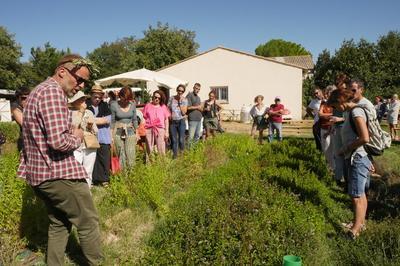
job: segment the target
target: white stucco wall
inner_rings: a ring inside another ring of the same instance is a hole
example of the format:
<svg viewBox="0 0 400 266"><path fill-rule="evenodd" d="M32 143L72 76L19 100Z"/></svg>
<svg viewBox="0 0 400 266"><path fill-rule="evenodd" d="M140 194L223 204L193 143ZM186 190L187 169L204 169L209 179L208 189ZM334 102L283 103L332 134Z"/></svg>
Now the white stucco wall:
<svg viewBox="0 0 400 266"><path fill-rule="evenodd" d="M200 96L202 101L208 98L208 94L210 87L219 86L228 86L229 96L229 103L223 105L225 109L229 109L240 110L243 105L252 105L255 96L260 94L264 96L264 103L268 105L272 104L276 96L280 96L285 107L291 111L291 117L294 119L301 119L302 109L302 69L273 62L221 48L218 48L204 54L161 70L160 72L168 74L189 82L186 93L192 90L193 84L197 82L201 84ZM175 95L175 91L171 91L171 95Z"/></svg>

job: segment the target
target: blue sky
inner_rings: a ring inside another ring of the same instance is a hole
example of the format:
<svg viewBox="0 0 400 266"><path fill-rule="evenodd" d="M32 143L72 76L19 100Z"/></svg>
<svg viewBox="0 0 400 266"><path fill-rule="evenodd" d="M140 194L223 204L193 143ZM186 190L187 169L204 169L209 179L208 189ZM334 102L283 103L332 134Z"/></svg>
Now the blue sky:
<svg viewBox="0 0 400 266"><path fill-rule="evenodd" d="M373 42L391 30L400 30L400 0L383 0L379 1L365 0L313 1L309 0L297 1L293 0L267 1L256 0L240 1L221 1L215 0L189 1L168 0L162 1L117 1L83 1L15 0L3 0L0 5L0 25L6 27L10 33L15 34L16 41L21 45L24 55L22 61L29 59L31 47L38 47L49 41L55 48L64 49L68 47L73 51L85 55L105 42L112 42L119 38L130 36L142 37L145 29L159 21L181 29L196 31L196 41L200 44L199 53L220 45L229 48L252 53L258 45L277 38L299 43L312 53L315 61L322 49L327 49L333 52L340 47L343 40L363 38Z"/></svg>

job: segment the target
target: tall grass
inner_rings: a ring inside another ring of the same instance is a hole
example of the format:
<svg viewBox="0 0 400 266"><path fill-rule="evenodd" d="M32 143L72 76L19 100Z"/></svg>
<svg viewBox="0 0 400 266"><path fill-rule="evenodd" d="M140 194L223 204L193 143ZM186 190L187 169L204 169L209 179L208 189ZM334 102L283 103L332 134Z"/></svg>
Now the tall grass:
<svg viewBox="0 0 400 266"><path fill-rule="evenodd" d="M356 241L346 240L339 223L349 221L352 217L350 199L336 187L320 153L316 151L311 140L288 139L280 143L258 145L247 136L225 134L189 150L175 161L168 157L155 157L152 163L146 165L139 161L135 168L112 177L108 188L96 187L91 191L99 213L105 259L104 265L180 265L211 264L215 265L254 264L278 265L282 263L282 257L288 253L301 256L305 265L400 265L400 239L399 220L396 215L378 219L376 215L371 215L368 224L368 230ZM14 177L18 160L16 154L8 154L0 158L0 187L3 192L0 196L0 226L7 229L0 231L2 263L6 265L13 263L17 251L27 245L44 253L47 224L42 204L33 197L32 190L22 181ZM73 265L75 260L71 258L68 263ZM76 252L72 247L69 254ZM387 206L383 205L382 210L387 210ZM400 158L393 154L394 160Z"/></svg>

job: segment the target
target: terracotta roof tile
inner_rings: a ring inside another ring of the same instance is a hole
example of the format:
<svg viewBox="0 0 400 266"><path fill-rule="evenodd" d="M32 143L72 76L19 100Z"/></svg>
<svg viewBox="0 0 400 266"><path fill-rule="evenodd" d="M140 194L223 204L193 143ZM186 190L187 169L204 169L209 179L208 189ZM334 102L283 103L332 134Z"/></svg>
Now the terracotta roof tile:
<svg viewBox="0 0 400 266"><path fill-rule="evenodd" d="M269 59L275 60L275 61L284 63L300 67L300 68L310 70L314 68L314 63L311 55L306 55L302 56L296 56L276 57L266 57Z"/></svg>

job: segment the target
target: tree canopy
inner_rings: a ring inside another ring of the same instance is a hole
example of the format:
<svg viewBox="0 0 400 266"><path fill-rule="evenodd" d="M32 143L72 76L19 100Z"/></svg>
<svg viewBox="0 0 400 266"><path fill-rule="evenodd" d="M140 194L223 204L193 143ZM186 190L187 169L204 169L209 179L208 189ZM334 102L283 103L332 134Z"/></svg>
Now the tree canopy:
<svg viewBox="0 0 400 266"><path fill-rule="evenodd" d="M88 54L88 57L100 67L100 77L104 77L144 67L151 70L157 69L184 59L195 54L199 46L194 40L195 36L195 32L175 28L171 28L168 24L164 24L158 23L156 27L151 26L145 31L143 39L137 39L132 36L115 41L110 43L106 42Z"/></svg>
<svg viewBox="0 0 400 266"><path fill-rule="evenodd" d="M376 44L362 39L356 43L354 40L345 40L332 57L329 52L325 50L318 56L317 62L315 67L314 84L322 88L334 83L336 75L340 73L344 73L353 78L358 78L364 80L366 87L366 94L369 98L375 95L381 95L387 97L396 92L400 92L400 32L392 31L385 35L380 37Z"/></svg>
<svg viewBox="0 0 400 266"><path fill-rule="evenodd" d="M96 63L100 71L100 75L99 78L101 78L121 73L129 70L130 66L133 69L137 68L135 63L136 51L135 53L137 41L134 37L127 37L110 43L105 42L98 48L95 49L87 55L89 59Z"/></svg>
<svg viewBox="0 0 400 266"><path fill-rule="evenodd" d="M31 48L31 56L28 62L23 65L24 70L21 76L24 78L26 86L34 87L42 81L46 79L47 77L52 76L59 60L66 54L71 52L68 48L65 52L64 50L59 50L51 46L52 45L48 42L42 47Z"/></svg>
<svg viewBox="0 0 400 266"><path fill-rule="evenodd" d="M266 57L273 57L290 56L304 55L308 55L312 54L308 51L301 45L293 42L287 41L280 39L273 39L264 44L259 45L255 50L256 55L258 55Z"/></svg>
<svg viewBox="0 0 400 266"><path fill-rule="evenodd" d="M0 26L0 89L5 89L14 90L21 86L25 82L19 75L22 70L22 66L19 60L22 55L21 48L15 41L13 35L9 33L6 28Z"/></svg>

